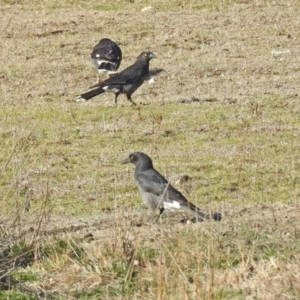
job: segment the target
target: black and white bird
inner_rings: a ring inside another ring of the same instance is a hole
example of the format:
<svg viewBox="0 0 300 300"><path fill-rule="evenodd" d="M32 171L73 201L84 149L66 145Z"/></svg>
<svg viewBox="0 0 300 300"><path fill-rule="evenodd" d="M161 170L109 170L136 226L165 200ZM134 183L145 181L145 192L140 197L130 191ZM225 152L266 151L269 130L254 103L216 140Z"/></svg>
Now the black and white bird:
<svg viewBox="0 0 300 300"><path fill-rule="evenodd" d="M93 49L91 56L94 65L97 70L99 75L102 74L108 74L108 75L116 73L119 67L122 60L122 52L119 46L113 41L107 38L102 38L99 42Z"/></svg>
<svg viewBox="0 0 300 300"><path fill-rule="evenodd" d="M143 51L137 58L134 64L125 69L119 73L91 87L95 89L80 95L76 97L76 101L85 101L90 99L96 96L106 92L110 92L115 94L115 104L117 107L117 99L120 94L126 94L128 100L134 105L136 105L136 103L132 101L131 96L143 83L147 79L149 75L149 63L151 59L156 58L156 55L149 51Z"/></svg>
<svg viewBox="0 0 300 300"><path fill-rule="evenodd" d="M190 202L177 190L157 171L154 168L151 158L146 154L142 152L135 152L130 154L128 158L123 161L123 164L130 163L135 164L135 169L134 178L139 191L145 204L153 211L159 210L160 214L165 210L183 210L193 214L195 216L195 220L202 221L212 219L216 221L220 221L222 217L220 213L215 213L212 215L201 212L200 209Z"/></svg>

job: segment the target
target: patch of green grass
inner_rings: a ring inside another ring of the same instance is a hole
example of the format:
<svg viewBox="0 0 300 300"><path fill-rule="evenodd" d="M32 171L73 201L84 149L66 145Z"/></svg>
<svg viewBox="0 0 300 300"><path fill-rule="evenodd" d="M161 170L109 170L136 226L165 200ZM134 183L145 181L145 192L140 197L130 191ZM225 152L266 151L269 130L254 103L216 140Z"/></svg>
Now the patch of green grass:
<svg viewBox="0 0 300 300"><path fill-rule="evenodd" d="M27 295L25 294L27 293L22 293L16 290L13 290L9 291L0 291L0 299L3 300L34 300L35 298L35 297Z"/></svg>
<svg viewBox="0 0 300 300"><path fill-rule="evenodd" d="M154 248L142 247L139 250L138 257L140 257L140 259L149 261L157 258L159 254L157 249Z"/></svg>
<svg viewBox="0 0 300 300"><path fill-rule="evenodd" d="M119 297L123 295L124 295L124 290L123 292L121 285L120 287L112 286L107 286L109 287L104 287L100 289L96 289L92 291L86 292L85 291L81 292L77 292L73 293L73 296L77 298L75 299L82 299L80 300L89 299L95 299L103 297L113 297L111 298Z"/></svg>
<svg viewBox="0 0 300 300"><path fill-rule="evenodd" d="M30 271L26 271L20 270L22 271L15 272L15 274L13 274L14 279L18 280L18 282L23 282L21 283L28 282L34 282L39 280L40 279L38 275Z"/></svg>
<svg viewBox="0 0 300 300"><path fill-rule="evenodd" d="M225 299L244 299L245 296L242 290L237 290L235 291L231 289L226 290L220 289L222 290L217 290L214 294L214 299L218 300Z"/></svg>

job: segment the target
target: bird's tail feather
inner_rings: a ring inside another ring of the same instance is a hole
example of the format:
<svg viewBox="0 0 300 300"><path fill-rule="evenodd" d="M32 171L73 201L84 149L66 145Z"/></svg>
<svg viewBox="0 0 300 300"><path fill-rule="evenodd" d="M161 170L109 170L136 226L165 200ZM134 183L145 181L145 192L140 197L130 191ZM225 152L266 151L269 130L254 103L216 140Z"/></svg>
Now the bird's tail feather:
<svg viewBox="0 0 300 300"><path fill-rule="evenodd" d="M116 70L116 63L110 62L102 62L98 67L98 71L108 71L108 72L110 71L115 72Z"/></svg>
<svg viewBox="0 0 300 300"><path fill-rule="evenodd" d="M222 217L221 213L215 212L217 213L204 213L198 208L194 205L190 203L189 207L191 211L192 210L195 214L195 220L198 221L203 221L210 220L221 221Z"/></svg>
<svg viewBox="0 0 300 300"><path fill-rule="evenodd" d="M98 88L96 89L95 89L86 93L80 95L75 98L78 100L86 100L86 101L92 98L105 92L102 88Z"/></svg>

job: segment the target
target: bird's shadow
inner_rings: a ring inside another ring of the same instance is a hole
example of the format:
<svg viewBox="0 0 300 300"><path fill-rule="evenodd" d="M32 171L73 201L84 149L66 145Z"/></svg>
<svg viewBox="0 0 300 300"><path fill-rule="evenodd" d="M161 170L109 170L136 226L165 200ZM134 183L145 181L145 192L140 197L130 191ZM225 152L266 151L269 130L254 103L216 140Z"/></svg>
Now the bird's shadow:
<svg viewBox="0 0 300 300"><path fill-rule="evenodd" d="M154 70L149 70L149 77L156 76L163 72L167 72L163 69L152 69Z"/></svg>
<svg viewBox="0 0 300 300"><path fill-rule="evenodd" d="M219 100L216 98L209 98L201 100L199 98L193 97L190 99L182 99L177 102L184 104L196 103L211 102L215 102Z"/></svg>

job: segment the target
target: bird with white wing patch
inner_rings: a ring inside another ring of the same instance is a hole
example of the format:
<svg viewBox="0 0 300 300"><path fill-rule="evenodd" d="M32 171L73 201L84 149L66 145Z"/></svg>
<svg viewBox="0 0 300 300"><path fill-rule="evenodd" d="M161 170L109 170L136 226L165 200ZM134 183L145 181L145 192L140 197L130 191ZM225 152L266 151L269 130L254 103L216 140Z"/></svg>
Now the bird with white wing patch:
<svg viewBox="0 0 300 300"><path fill-rule="evenodd" d="M119 67L122 60L122 52L119 46L113 41L107 38L102 38L99 42L93 49L91 56L93 63L99 74L108 74L108 75L116 73ZM98 76L98 80L99 82L99 78Z"/></svg>
<svg viewBox="0 0 300 300"><path fill-rule="evenodd" d="M190 202L176 189L157 171L154 168L151 158L146 154L142 152L135 152L130 154L128 158L123 161L123 164L127 163L131 163L135 165L135 169L134 178L144 203L154 211L159 210L161 214L165 209L170 210L183 210L193 214L197 221L211 220L220 221L222 217L220 213L209 214L207 213L203 213L200 209Z"/></svg>

